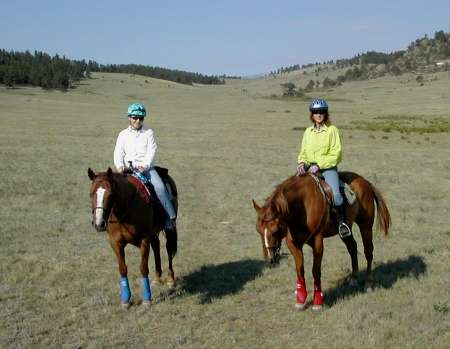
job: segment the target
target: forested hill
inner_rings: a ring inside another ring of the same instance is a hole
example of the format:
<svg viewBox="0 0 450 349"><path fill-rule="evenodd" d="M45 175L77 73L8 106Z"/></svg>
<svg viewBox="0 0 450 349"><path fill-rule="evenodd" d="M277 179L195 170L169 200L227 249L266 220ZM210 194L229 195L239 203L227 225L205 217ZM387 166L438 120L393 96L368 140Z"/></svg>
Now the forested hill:
<svg viewBox="0 0 450 349"><path fill-rule="evenodd" d="M0 48L0 84L4 84L10 87L17 85L25 85L40 86L47 89L60 89L64 90L73 86L83 78L89 78L91 72L110 72L136 74L167 80L190 85L194 83L205 84L224 84L224 79L217 76L210 76L189 72L149 66L131 64L123 65L105 65L92 61L87 62L84 60L73 60L57 55L52 57L46 53L35 51L34 54L28 51L24 52L9 51Z"/></svg>
<svg viewBox="0 0 450 349"><path fill-rule="evenodd" d="M354 56L353 58L345 59L332 60L320 63L319 62L301 65L297 64L292 66L279 68L269 74L274 75L293 71L311 67L316 67L316 69L334 69L351 68L346 75L350 78L363 79L381 76L387 74L398 75L409 71L424 70L442 61L446 61L450 59L450 34L442 31L436 31L433 38L430 38L426 35L411 42L406 50L401 50L390 53L371 51Z"/></svg>
<svg viewBox="0 0 450 349"><path fill-rule="evenodd" d="M124 64L118 65L114 64L106 65L99 64L95 62L90 61L88 65L88 70L95 72L104 72L123 73L136 74L175 82L185 84L192 85L192 83L207 84L223 84L224 80L216 76L212 76L202 75L202 74L170 69L159 67L131 64Z"/></svg>
<svg viewBox="0 0 450 349"><path fill-rule="evenodd" d="M366 80L381 77L387 75L396 76L406 73L418 73L417 79L419 83L423 78L422 73L450 70L450 34L443 31L437 31L432 39L427 36L417 39L410 44L407 49L388 53L370 51L357 55L352 58L327 61L322 63L309 64L301 66L297 64L292 66L278 69L270 73L269 76L275 78L279 75L302 69L305 77L311 76L305 86L297 86L292 82L281 84L283 96L293 97L298 96L303 96L305 92L310 92L317 89L326 89L341 85L347 81ZM321 80L317 79L320 75Z"/></svg>

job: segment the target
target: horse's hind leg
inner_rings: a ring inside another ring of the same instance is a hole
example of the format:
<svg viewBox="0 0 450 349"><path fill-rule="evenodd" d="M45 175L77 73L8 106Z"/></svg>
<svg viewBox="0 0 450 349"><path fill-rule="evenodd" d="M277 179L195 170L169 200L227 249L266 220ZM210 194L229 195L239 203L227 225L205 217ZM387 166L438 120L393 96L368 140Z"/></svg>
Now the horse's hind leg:
<svg viewBox="0 0 450 349"><path fill-rule="evenodd" d="M175 286L175 276L172 264L172 260L173 258L169 252L168 250L168 259L169 267L168 265L169 271L169 278L167 282L167 285L171 288Z"/></svg>
<svg viewBox="0 0 450 349"><path fill-rule="evenodd" d="M367 283L366 287L369 291L372 287L373 283L372 266L373 256L373 252L374 248L372 239L373 235L372 228L369 226L360 225L360 229L363 243L364 247L364 252L367 264L367 274L366 279Z"/></svg>
<svg viewBox="0 0 450 349"><path fill-rule="evenodd" d="M155 277L152 281L152 284L161 284L162 269L161 266L160 245L160 241L158 235L153 235L150 239L150 244L152 248L154 254L155 266Z"/></svg>
<svg viewBox="0 0 450 349"><path fill-rule="evenodd" d="M173 258L175 253L173 249L174 248L169 239L167 236L168 232L166 232L166 247L168 258L169 280L168 278L167 285L172 289L175 285L175 274L173 268ZM175 230L175 237L177 233ZM172 243L173 245L173 240Z"/></svg>
<svg viewBox="0 0 450 349"><path fill-rule="evenodd" d="M357 274L359 271L358 261L357 250L357 244L352 234L349 236L343 239L343 241L351 258L352 269L352 273L350 279L350 285L352 286L356 286L357 282Z"/></svg>

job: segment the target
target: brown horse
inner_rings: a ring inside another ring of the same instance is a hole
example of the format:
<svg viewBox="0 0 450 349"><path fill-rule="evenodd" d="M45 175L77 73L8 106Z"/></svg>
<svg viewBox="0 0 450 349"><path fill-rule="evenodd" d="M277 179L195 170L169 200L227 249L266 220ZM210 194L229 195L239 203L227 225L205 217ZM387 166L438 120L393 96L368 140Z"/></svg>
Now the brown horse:
<svg viewBox="0 0 450 349"><path fill-rule="evenodd" d="M323 239L338 234L337 225L334 220L331 205L327 200L321 182L320 186L317 177L309 174L301 176L292 176L277 186L273 193L266 200L261 208L253 201L257 216L256 228L261 236L264 257L273 264L283 238L295 260L297 277L296 308L304 309L307 295L304 273L304 265L302 247L306 243L313 248L313 265L312 272L314 280L314 291L313 310L320 310L325 300L321 288L321 264L323 252ZM367 263L367 276L368 282L373 282L371 277L373 254L372 229L375 217L375 206L376 204L378 227L387 235L391 222L390 214L383 198L374 185L359 175L349 172L342 172L338 174L342 181L349 184L356 196L355 202L346 208L346 221L350 227L354 221L359 227L364 247L364 252ZM357 245L352 235L343 239L351 258L353 283L358 272Z"/></svg>
<svg viewBox="0 0 450 349"><path fill-rule="evenodd" d="M148 276L149 272L148 265L149 250L151 245L154 252L155 262L155 277L154 282L160 283L162 274L161 263L159 233L164 229L165 213L161 205L152 198L150 199L141 193L134 177L130 174L122 174L114 173L110 168L105 172L96 173L89 168L88 175L92 182L90 192L93 219L92 223L97 231L107 231L109 242L117 257L119 266L122 305L128 307L131 303L131 294L128 282L124 248L128 243L140 248L141 254L140 270L142 277L142 288L143 304L150 304L152 297ZM172 260L177 250L177 229L166 231L166 246L169 262L169 286L173 286L175 282L175 277L172 265ZM166 169L156 168L163 181L169 186L175 210L178 208L177 191L174 180L169 176Z"/></svg>

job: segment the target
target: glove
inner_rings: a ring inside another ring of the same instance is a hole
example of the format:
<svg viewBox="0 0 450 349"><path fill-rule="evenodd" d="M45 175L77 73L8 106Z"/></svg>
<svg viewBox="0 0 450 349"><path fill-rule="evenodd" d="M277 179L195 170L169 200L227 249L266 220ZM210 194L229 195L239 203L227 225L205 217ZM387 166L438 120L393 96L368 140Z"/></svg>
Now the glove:
<svg viewBox="0 0 450 349"><path fill-rule="evenodd" d="M302 161L302 163L299 163L297 167L297 176L304 175L306 172L305 165Z"/></svg>
<svg viewBox="0 0 450 349"><path fill-rule="evenodd" d="M309 173L315 174L319 172L319 170L320 170L318 165L314 164L313 166L312 164L308 170Z"/></svg>

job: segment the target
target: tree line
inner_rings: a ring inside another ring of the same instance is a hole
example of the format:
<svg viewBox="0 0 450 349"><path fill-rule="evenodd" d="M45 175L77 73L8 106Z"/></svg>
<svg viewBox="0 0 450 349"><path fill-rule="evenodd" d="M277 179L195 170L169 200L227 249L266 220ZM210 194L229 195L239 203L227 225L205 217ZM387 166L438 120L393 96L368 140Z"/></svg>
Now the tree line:
<svg viewBox="0 0 450 349"><path fill-rule="evenodd" d="M100 64L94 61L88 61L88 70L91 72L100 72L123 73L140 75L155 78L171 81L183 84L191 85L195 83L212 85L213 84L224 84L225 80L221 77L204 75L196 73L178 70L174 70L160 67L155 67L143 65L131 64L108 64L106 65Z"/></svg>
<svg viewBox="0 0 450 349"><path fill-rule="evenodd" d="M33 54L28 51L24 52L7 51L0 48L0 83L10 87L17 85L27 85L40 86L47 89L65 89L84 78L86 69L86 62L72 60L56 55L52 57L46 53L35 51Z"/></svg>
<svg viewBox="0 0 450 349"><path fill-rule="evenodd" d="M81 80L85 78L90 78L92 72L109 72L135 74L172 81L179 83L191 85L194 83L205 84L225 84L224 77L202 75L202 74L150 66L131 64L123 64L119 65L113 64L103 65L91 60L87 62L84 60L72 60L58 55L52 56L46 53L38 51L32 53L29 51L22 52L0 49L0 84L4 84L10 88L16 85L25 85L38 86L48 89L58 89L65 90L72 87Z"/></svg>

